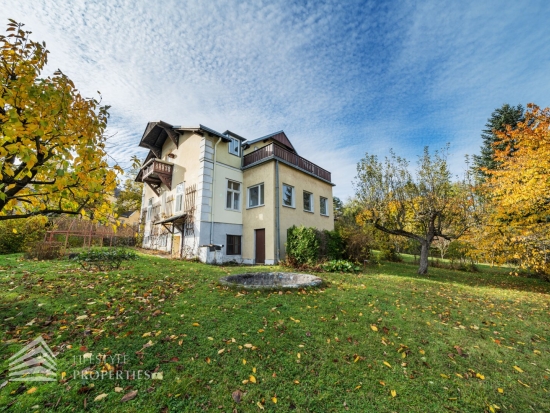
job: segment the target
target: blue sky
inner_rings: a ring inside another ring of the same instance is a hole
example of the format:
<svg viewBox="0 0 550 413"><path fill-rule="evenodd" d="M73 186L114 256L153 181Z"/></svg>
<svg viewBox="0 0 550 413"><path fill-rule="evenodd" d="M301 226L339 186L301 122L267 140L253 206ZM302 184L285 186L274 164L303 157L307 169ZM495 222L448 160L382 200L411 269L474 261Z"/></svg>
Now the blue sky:
<svg viewBox="0 0 550 413"><path fill-rule="evenodd" d="M334 194L343 198L353 195L352 183L356 162L367 152L385 157L390 148L413 161L426 144L435 149L451 143L450 165L455 175L464 172L464 155L477 153L481 144L480 133L492 111L504 103L550 105L550 3L546 1L395 1L321 1L301 2L279 1L160 1L2 0L0 22L11 18L25 23L35 39L46 42L50 52L48 72L60 67L87 97L102 92L103 102L111 106L109 155L125 166L131 155L146 155L137 145L147 122L160 119L176 125L193 125L201 123L220 131L229 129L251 140L283 128L301 155L333 172Z"/></svg>

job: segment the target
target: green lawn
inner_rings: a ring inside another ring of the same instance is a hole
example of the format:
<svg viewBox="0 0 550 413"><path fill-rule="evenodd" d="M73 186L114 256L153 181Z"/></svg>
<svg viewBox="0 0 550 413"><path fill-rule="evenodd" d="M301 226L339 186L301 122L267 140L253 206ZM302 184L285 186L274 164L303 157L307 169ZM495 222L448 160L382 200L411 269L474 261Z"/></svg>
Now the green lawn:
<svg viewBox="0 0 550 413"><path fill-rule="evenodd" d="M0 256L0 387L7 378L8 358L41 333L57 356L57 383L7 383L0 391L0 411L18 412L37 411L73 412L90 411L157 412L211 411L224 412L294 411L299 412L492 412L550 412L550 304L550 284L539 280L513 277L489 268L474 274L432 268L428 276L415 275L416 267L405 263L370 267L360 274L321 274L327 282L326 288L304 292L246 293L222 289L216 285L220 276L251 270L244 267L215 267L143 255L124 269L107 273L86 273L71 261L29 262L16 255ZM144 377L115 378L117 370L127 374L162 373L163 380L151 380ZM106 372L103 380L81 379L83 369ZM131 401L121 401L124 395L137 390L137 395ZM95 361L97 354L107 354L107 365ZM237 405L231 394L242 390L242 400ZM92 353L94 361L83 363L82 355Z"/></svg>

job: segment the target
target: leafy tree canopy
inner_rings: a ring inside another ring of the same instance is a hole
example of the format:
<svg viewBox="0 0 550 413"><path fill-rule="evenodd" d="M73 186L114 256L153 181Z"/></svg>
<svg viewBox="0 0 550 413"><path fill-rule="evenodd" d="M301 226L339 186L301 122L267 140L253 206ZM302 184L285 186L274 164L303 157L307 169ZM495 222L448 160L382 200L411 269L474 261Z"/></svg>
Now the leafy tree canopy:
<svg viewBox="0 0 550 413"><path fill-rule="evenodd" d="M112 209L106 195L112 194L116 186L116 173L119 168L109 168L106 159L104 132L107 124L109 106L101 106L97 100L82 97L72 81L58 69L52 76L40 77L49 53L44 44L29 39L30 32L22 29L23 25L10 19L6 35L0 36L0 220L19 218L50 213L89 214L98 219L106 217Z"/></svg>
<svg viewBox="0 0 550 413"><path fill-rule="evenodd" d="M468 181L452 182L448 167L446 151L437 151L432 156L426 147L419 160L417 169L414 175L409 171L409 162L405 159L397 156L392 152L390 157L383 162L379 162L376 156L368 155L358 163L356 180L357 198L364 210L357 218L365 224L371 224L377 229L391 235L404 237L418 241L421 245L420 266L418 271L421 275L427 273L429 248L435 237L451 239L461 236L473 222L475 207L474 203L475 199L472 195Z"/></svg>

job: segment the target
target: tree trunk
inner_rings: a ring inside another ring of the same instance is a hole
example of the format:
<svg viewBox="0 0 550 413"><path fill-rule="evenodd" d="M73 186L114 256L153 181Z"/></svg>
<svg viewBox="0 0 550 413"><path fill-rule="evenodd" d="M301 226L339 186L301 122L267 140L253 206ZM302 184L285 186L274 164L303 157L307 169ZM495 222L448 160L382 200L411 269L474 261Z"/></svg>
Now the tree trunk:
<svg viewBox="0 0 550 413"><path fill-rule="evenodd" d="M427 274L428 272L428 262L429 248L429 244L425 241L421 243L421 249L419 265L418 274Z"/></svg>

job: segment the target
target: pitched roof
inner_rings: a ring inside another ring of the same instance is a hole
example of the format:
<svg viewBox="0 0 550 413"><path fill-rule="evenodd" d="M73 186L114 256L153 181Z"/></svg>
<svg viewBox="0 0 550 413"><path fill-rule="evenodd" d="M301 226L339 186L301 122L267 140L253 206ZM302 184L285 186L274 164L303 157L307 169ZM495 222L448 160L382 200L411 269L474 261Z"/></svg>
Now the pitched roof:
<svg viewBox="0 0 550 413"><path fill-rule="evenodd" d="M134 214L134 213L138 211L135 210L130 211L124 212L120 214L120 217L124 218L128 218Z"/></svg>
<svg viewBox="0 0 550 413"><path fill-rule="evenodd" d="M268 140L266 139L271 139L275 140L289 149L295 153L297 152L283 130L281 130L270 134L250 141L246 141L245 144L248 147L253 144L258 142Z"/></svg>

